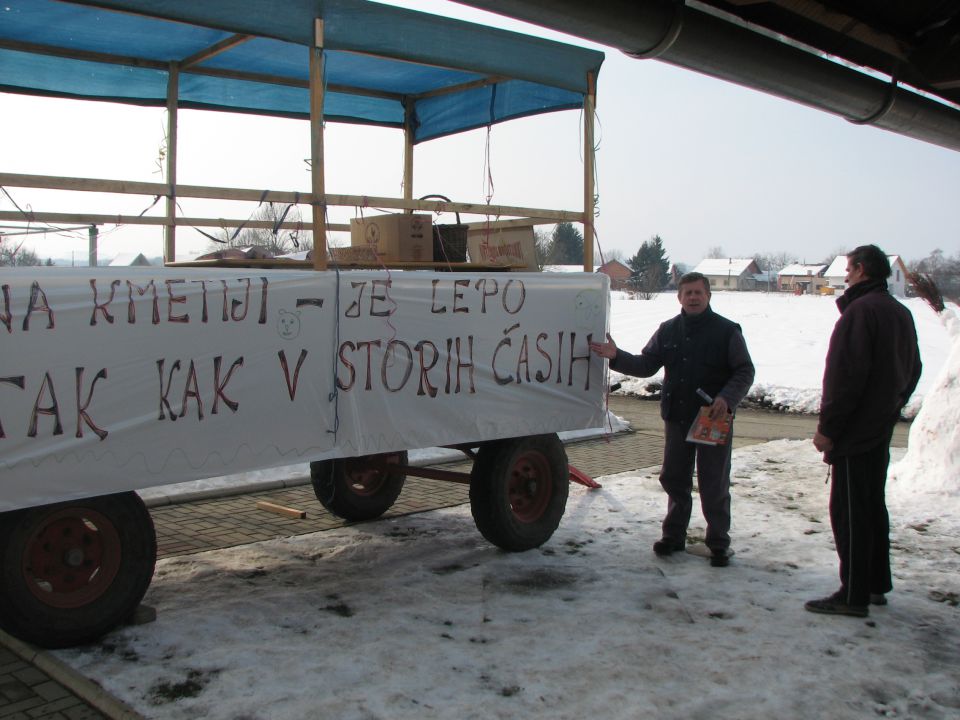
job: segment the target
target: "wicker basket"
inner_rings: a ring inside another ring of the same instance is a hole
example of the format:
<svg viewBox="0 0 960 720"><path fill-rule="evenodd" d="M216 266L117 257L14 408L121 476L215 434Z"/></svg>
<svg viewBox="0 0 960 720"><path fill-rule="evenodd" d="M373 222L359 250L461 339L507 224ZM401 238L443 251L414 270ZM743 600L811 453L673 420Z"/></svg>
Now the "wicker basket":
<svg viewBox="0 0 960 720"><path fill-rule="evenodd" d="M459 213L455 212L457 224L433 224L433 258L435 262L466 262L467 256L467 242L468 226L461 223ZM451 202L449 198L441 195L426 195L420 200L437 199Z"/></svg>

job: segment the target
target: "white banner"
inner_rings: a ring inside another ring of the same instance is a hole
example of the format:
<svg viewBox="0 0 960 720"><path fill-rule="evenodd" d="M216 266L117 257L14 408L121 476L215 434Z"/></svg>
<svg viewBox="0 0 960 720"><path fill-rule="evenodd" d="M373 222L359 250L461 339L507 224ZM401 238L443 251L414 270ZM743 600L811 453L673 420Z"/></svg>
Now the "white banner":
<svg viewBox="0 0 960 720"><path fill-rule="evenodd" d="M72 498L160 485L327 458L412 449L602 426L605 418L603 363L588 352L588 338L602 338L608 327L608 278L601 274L364 272L171 268L1 268L0 283L0 511Z"/></svg>

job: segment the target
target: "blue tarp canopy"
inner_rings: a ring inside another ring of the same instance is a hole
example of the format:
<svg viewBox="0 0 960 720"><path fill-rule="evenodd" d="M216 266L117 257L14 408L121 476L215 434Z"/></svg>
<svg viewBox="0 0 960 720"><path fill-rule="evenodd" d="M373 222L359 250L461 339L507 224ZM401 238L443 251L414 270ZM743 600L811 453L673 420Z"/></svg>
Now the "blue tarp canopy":
<svg viewBox="0 0 960 720"><path fill-rule="evenodd" d="M418 142L527 115L582 107L590 73L597 74L604 57L600 52L466 22L360 0L114 0L67 2L59 0L6 0L0 4L0 91L166 106L170 63L180 64L178 107L309 118L309 61L316 19L323 19L324 77L324 116L327 120L404 127L406 106L412 108L413 141Z"/></svg>

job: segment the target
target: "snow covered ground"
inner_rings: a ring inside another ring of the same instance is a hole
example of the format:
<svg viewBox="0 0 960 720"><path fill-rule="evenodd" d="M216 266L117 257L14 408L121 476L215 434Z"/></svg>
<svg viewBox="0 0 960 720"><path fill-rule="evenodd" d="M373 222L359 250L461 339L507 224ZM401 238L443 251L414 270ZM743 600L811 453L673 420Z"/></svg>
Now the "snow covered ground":
<svg viewBox="0 0 960 720"><path fill-rule="evenodd" d="M919 395L929 394L911 433L911 452L897 464L890 494L895 588L887 607L873 608L867 620L805 613L802 602L837 589L837 565L827 513L826 467L809 442L781 440L734 451L733 534L736 555L728 569L715 568L692 552L660 560L650 552L665 505L654 468L601 479L603 490L572 489L562 526L545 547L520 554L504 554L479 537L466 506L161 561L145 602L158 608L157 622L118 630L94 646L56 654L150 718L298 719L309 718L710 718L960 718L960 473L960 440L950 413L960 406L960 330L954 314L945 322L918 301L908 301L920 330L925 371ZM837 312L829 298L714 294L714 307L742 324L765 392L806 403L817 390L825 346ZM676 311L676 298L665 296L652 301L614 300L612 333L622 347L639 349L661 320ZM703 523L694 512L691 551L702 548ZM914 457L915 432L925 457Z"/></svg>
<svg viewBox="0 0 960 720"><path fill-rule="evenodd" d="M803 601L830 593L838 586L822 464L809 442L784 440L737 450L734 465L733 537L737 553L728 569L717 569L693 553L659 560L650 551L665 504L654 470L601 479L602 491L573 488L563 523L550 542L538 550L509 555L487 544L476 532L466 506L161 561L146 601L158 609L157 622L114 632L98 645L56 654L150 718L259 720L481 718L619 719L932 718L960 718L960 522L935 511L914 520L912 509L892 504L895 588L887 607L873 609L869 620L820 616L803 611ZM703 524L695 515L691 536L703 538Z"/></svg>

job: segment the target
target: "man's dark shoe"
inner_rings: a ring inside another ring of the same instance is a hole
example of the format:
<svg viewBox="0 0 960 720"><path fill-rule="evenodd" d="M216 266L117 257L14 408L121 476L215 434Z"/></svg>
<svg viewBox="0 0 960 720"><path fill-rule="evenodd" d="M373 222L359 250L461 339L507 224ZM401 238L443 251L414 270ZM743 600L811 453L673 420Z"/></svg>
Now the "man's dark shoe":
<svg viewBox="0 0 960 720"><path fill-rule="evenodd" d="M685 548L685 541L679 541L664 537L654 543L653 550L657 556L664 557L668 556L675 552L682 552Z"/></svg>
<svg viewBox="0 0 960 720"><path fill-rule="evenodd" d="M870 605L882 606L887 605L887 599L883 593L871 593L869 599Z"/></svg>
<svg viewBox="0 0 960 720"><path fill-rule="evenodd" d="M849 605L844 601L842 590L828 597L809 601L805 603L805 609L811 612L823 614L840 615L856 617L867 617L869 613L869 608L865 605Z"/></svg>
<svg viewBox="0 0 960 720"><path fill-rule="evenodd" d="M711 554L710 563L712 567L726 567L729 565L730 559L733 553L728 549L712 549Z"/></svg>

